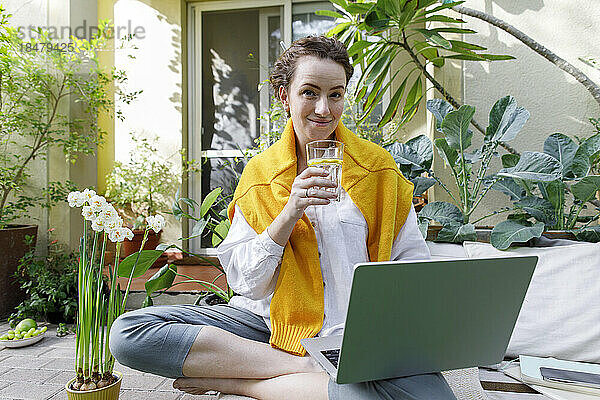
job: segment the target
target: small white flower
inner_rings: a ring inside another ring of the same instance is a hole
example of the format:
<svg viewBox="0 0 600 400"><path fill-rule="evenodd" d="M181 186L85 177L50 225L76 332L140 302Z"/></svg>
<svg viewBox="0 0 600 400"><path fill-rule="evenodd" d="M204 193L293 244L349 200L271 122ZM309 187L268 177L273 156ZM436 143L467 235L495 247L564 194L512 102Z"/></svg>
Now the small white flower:
<svg viewBox="0 0 600 400"><path fill-rule="evenodd" d="M111 204L107 203L105 203L102 207L99 214L99 217L104 219L105 223L110 221L119 216L116 210Z"/></svg>
<svg viewBox="0 0 600 400"><path fill-rule="evenodd" d="M70 207L75 207L76 201L76 199L80 196L80 192L78 191L73 191L68 194L67 200Z"/></svg>
<svg viewBox="0 0 600 400"><path fill-rule="evenodd" d="M149 228L153 230L157 233L161 231L164 227L165 223L165 218L161 215L158 214L154 216L149 216L145 219L147 223Z"/></svg>
<svg viewBox="0 0 600 400"><path fill-rule="evenodd" d="M122 228L124 236L129 240L132 240L134 236L134 234L132 230L128 228Z"/></svg>
<svg viewBox="0 0 600 400"><path fill-rule="evenodd" d="M90 206L83 206L82 211L82 215L85 219L89 221L92 221L97 218L95 213Z"/></svg>
<svg viewBox="0 0 600 400"><path fill-rule="evenodd" d="M113 242L122 242L124 239L124 235L121 229L122 228L115 228L109 232L109 239Z"/></svg>
<svg viewBox="0 0 600 400"><path fill-rule="evenodd" d="M99 232L103 231L105 227L104 222L104 220L100 218L95 218L92 222L92 228L95 232Z"/></svg>
<svg viewBox="0 0 600 400"><path fill-rule="evenodd" d="M107 203L106 204L106 200L103 196L95 195L90 198L89 202L88 202L94 212L100 212L102 209Z"/></svg>
<svg viewBox="0 0 600 400"><path fill-rule="evenodd" d="M77 191L73 191L75 192L70 192L67 198L70 207L81 207L84 203L85 201L83 196L81 192Z"/></svg>
<svg viewBox="0 0 600 400"><path fill-rule="evenodd" d="M89 204L90 204L91 199L96 195L96 192L94 190L88 189L84 189L84 190L82 193L83 200Z"/></svg>
<svg viewBox="0 0 600 400"><path fill-rule="evenodd" d="M128 228L116 228L112 230L111 230L109 234L109 239L113 242L121 242L127 239L131 240L133 237L133 232Z"/></svg>
<svg viewBox="0 0 600 400"><path fill-rule="evenodd" d="M104 224L105 228L105 232L109 233L114 229L119 228L122 226L123 222L122 218L117 215L113 218L109 220L105 220Z"/></svg>

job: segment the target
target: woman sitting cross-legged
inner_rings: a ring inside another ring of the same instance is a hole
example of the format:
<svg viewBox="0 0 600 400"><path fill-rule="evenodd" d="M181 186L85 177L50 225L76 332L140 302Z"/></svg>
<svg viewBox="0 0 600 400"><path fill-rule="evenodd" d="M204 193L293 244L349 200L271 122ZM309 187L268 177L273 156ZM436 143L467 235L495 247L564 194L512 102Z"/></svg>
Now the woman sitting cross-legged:
<svg viewBox="0 0 600 400"><path fill-rule="evenodd" d="M280 140L262 153L251 159L245 168L228 210L231 223L229 234L218 248L219 258L226 272L228 283L237 294L227 305L207 306L184 305L150 307L124 314L112 326L109 347L119 362L136 369L176 379L174 387L193 394L201 394L211 390L263 399L456 399L444 378L437 373L351 384L337 384L307 355L300 343L301 338L342 334L354 265L360 262L430 258L429 251L417 227L416 215L412 205L412 186L399 172L392 157L382 148L353 134L340 121L344 106L344 94L353 70L345 48L339 40L322 37L307 37L294 42L275 63L270 80L290 118ZM324 169L307 166L306 143L327 138L344 143L341 185L337 194L323 189L338 187Z"/></svg>

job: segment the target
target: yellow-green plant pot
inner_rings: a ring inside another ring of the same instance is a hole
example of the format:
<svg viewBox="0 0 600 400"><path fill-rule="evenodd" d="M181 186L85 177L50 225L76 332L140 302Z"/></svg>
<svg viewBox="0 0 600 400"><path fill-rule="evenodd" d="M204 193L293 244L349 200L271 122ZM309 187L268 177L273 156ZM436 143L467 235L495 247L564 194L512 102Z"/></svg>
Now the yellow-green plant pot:
<svg viewBox="0 0 600 400"><path fill-rule="evenodd" d="M65 386L68 398L68 400L117 400L119 397L120 390L123 374L114 370L112 374L117 376L117 381L110 385L103 388L86 391L76 391L71 389L71 384L77 379L75 378L71 379Z"/></svg>

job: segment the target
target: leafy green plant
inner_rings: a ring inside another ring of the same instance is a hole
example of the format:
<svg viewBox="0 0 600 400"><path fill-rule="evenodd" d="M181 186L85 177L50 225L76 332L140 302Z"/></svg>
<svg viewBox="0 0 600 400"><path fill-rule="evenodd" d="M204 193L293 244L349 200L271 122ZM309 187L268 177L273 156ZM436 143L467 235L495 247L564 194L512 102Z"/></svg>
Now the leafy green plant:
<svg viewBox="0 0 600 400"><path fill-rule="evenodd" d="M188 240L206 235L210 235L213 246L218 246L227 235L230 227L230 223L227 214L227 205L230 199L221 195L223 188L216 188L205 197L196 215L197 202L188 198L177 198L173 204L172 213L178 221L185 217L194 223L189 237L179 239ZM204 289L216 295L227 303L235 293L228 285L223 289L216 284L216 280L225 275L223 267L204 256L186 250L174 244L168 245L162 244L157 247L157 250L164 251L171 248L176 248L187 254L198 258L217 269L221 273L211 282L199 280L178 272L176 265L166 265L145 282L147 296L143 306L153 305L153 299L172 287L184 283L197 283ZM174 283L176 276L184 277L184 280ZM222 209L216 213L216 209Z"/></svg>
<svg viewBox="0 0 600 400"><path fill-rule="evenodd" d="M475 34L474 30L451 26L428 29L423 25L432 22L440 22L458 25L465 24L464 20L443 15L444 11L464 2L451 2L445 1L441 4L436 0L360 0L356 1L338 0L331 0L337 11L323 10L317 11L317 15L326 15L337 19L338 25L327 33L331 36L335 35L346 44L354 65L360 65L362 73L357 87L361 88L357 94L357 99L363 102L363 112L361 119L367 118L386 92L391 90L391 85L397 76L401 80L379 122L379 126L384 126L400 111L399 126L403 125L412 118L425 94L424 78L430 81L437 90L456 108L461 107L442 85L427 71L426 66L430 64L437 68L443 67L446 60L489 61L514 59L512 56L487 54L484 47L458 40L447 39L443 36L447 34ZM396 71L391 71L392 63L397 57L408 55L411 59Z"/></svg>
<svg viewBox="0 0 600 400"><path fill-rule="evenodd" d="M16 281L26 294L26 299L17 306L15 312L10 315L9 321L11 325L25 318L42 319L48 320L50 317L59 318L63 321L71 323L75 319L77 308L77 281L78 253L70 252L53 240L48 247L48 255L44 257L36 257L32 248L20 261L15 275ZM33 238L28 236L27 241L29 246L33 246Z"/></svg>
<svg viewBox="0 0 600 400"><path fill-rule="evenodd" d="M495 226L491 235L491 243L497 248L506 249L514 242L522 242L541 235L544 230L570 230L578 240L594 242L600 241L600 226L591 224L600 218L600 208L594 204L597 193L600 189L600 175L591 175L592 167L600 157L600 132L578 143L563 133L553 133L544 142L543 153L525 152L521 155L503 155L502 160L504 168L497 174L502 178L493 186L509 196L513 202L511 210L517 212L510 215L508 219ZM527 165L534 168L538 171L532 174L524 170ZM583 210L593 210L593 215L582 215Z"/></svg>
<svg viewBox="0 0 600 400"><path fill-rule="evenodd" d="M434 141L438 153L450 169L455 183L458 189L458 197L430 169L431 162L424 163L416 157L410 146L398 147L400 155L410 167L418 171L423 170L443 188L452 199L453 203L438 201L425 205L419 214L422 232L425 232L430 221L436 221L443 226L436 239L440 241L458 242L476 239L474 224L492 215L508 211L508 209L498 210L472 222L471 217L490 189L494 186L499 186L502 177L488 172L491 160L498 156L497 149L501 142L506 142L515 138L529 117L529 112L522 107L518 107L515 99L508 95L495 103L489 114L489 123L483 143L480 148L471 150L473 132L468 128L475 111L474 107L465 104L456 111L446 100L436 99L427 101L427 108L436 117L436 128L443 136ZM557 167L556 163L546 165L529 163L518 167L525 173L541 175L551 165ZM418 141L420 147L430 146L429 139L423 136ZM533 154L525 152L522 157L523 162L532 161Z"/></svg>
<svg viewBox="0 0 600 400"><path fill-rule="evenodd" d="M37 30L38 38L26 41L20 38L18 31L9 25L9 16L0 5L0 229L24 216L34 207L49 207L64 199L73 185L69 182L51 182L41 190L34 190L30 184L32 161L46 159L49 149L58 148L63 150L67 162L74 163L80 154L93 154L103 135L97 122L99 112L113 110L116 102L108 96L106 87L113 82L120 86L128 79L121 71L103 72L98 65L97 52L105 45L104 32L109 24L101 22L98 34L88 41L74 38L67 51L58 51L44 46L52 42L46 31ZM63 104L71 101L82 104L86 118L70 118L69 114L62 111ZM121 100L129 102L137 93L126 93L116 90ZM117 110L117 117L122 118L122 114Z"/></svg>
<svg viewBox="0 0 600 400"><path fill-rule="evenodd" d="M145 225L145 217L169 210L172 199L180 184L181 172L168 160L163 158L159 155L156 143L150 139L132 135L135 146L130 153L130 158L127 163L115 162L112 171L107 175L105 196L118 207L121 215L125 217L127 223L135 229L143 229Z"/></svg>
<svg viewBox="0 0 600 400"><path fill-rule="evenodd" d="M413 196L420 196L431 187L440 181L435 175L432 169L433 155L433 147L430 139L423 134L411 139L405 143L395 142L384 147L393 157L403 175L414 184Z"/></svg>

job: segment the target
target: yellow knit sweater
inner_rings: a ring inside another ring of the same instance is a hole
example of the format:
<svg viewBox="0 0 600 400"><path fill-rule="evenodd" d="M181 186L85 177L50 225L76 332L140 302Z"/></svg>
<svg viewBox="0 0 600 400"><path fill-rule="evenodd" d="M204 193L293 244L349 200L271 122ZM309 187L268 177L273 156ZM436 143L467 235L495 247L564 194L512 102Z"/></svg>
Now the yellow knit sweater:
<svg viewBox="0 0 600 400"><path fill-rule="evenodd" d="M368 226L367 247L370 261L386 261L390 259L392 245L407 217L412 200L413 185L402 176L389 153L377 145L359 138L340 123L335 131L337 139L345 144L342 172L342 186L364 216ZM315 336L322 328L324 313L324 294L316 237L307 215L303 216L296 224L284 249L279 275L270 308L271 330L270 345L296 355L304 355L305 351L300 343L301 339ZM297 173L296 143L292 123L290 118L280 139L264 152L252 158L244 169L228 211L230 220L232 220L236 202L250 226L260 235L282 210L288 200L292 185Z"/></svg>

